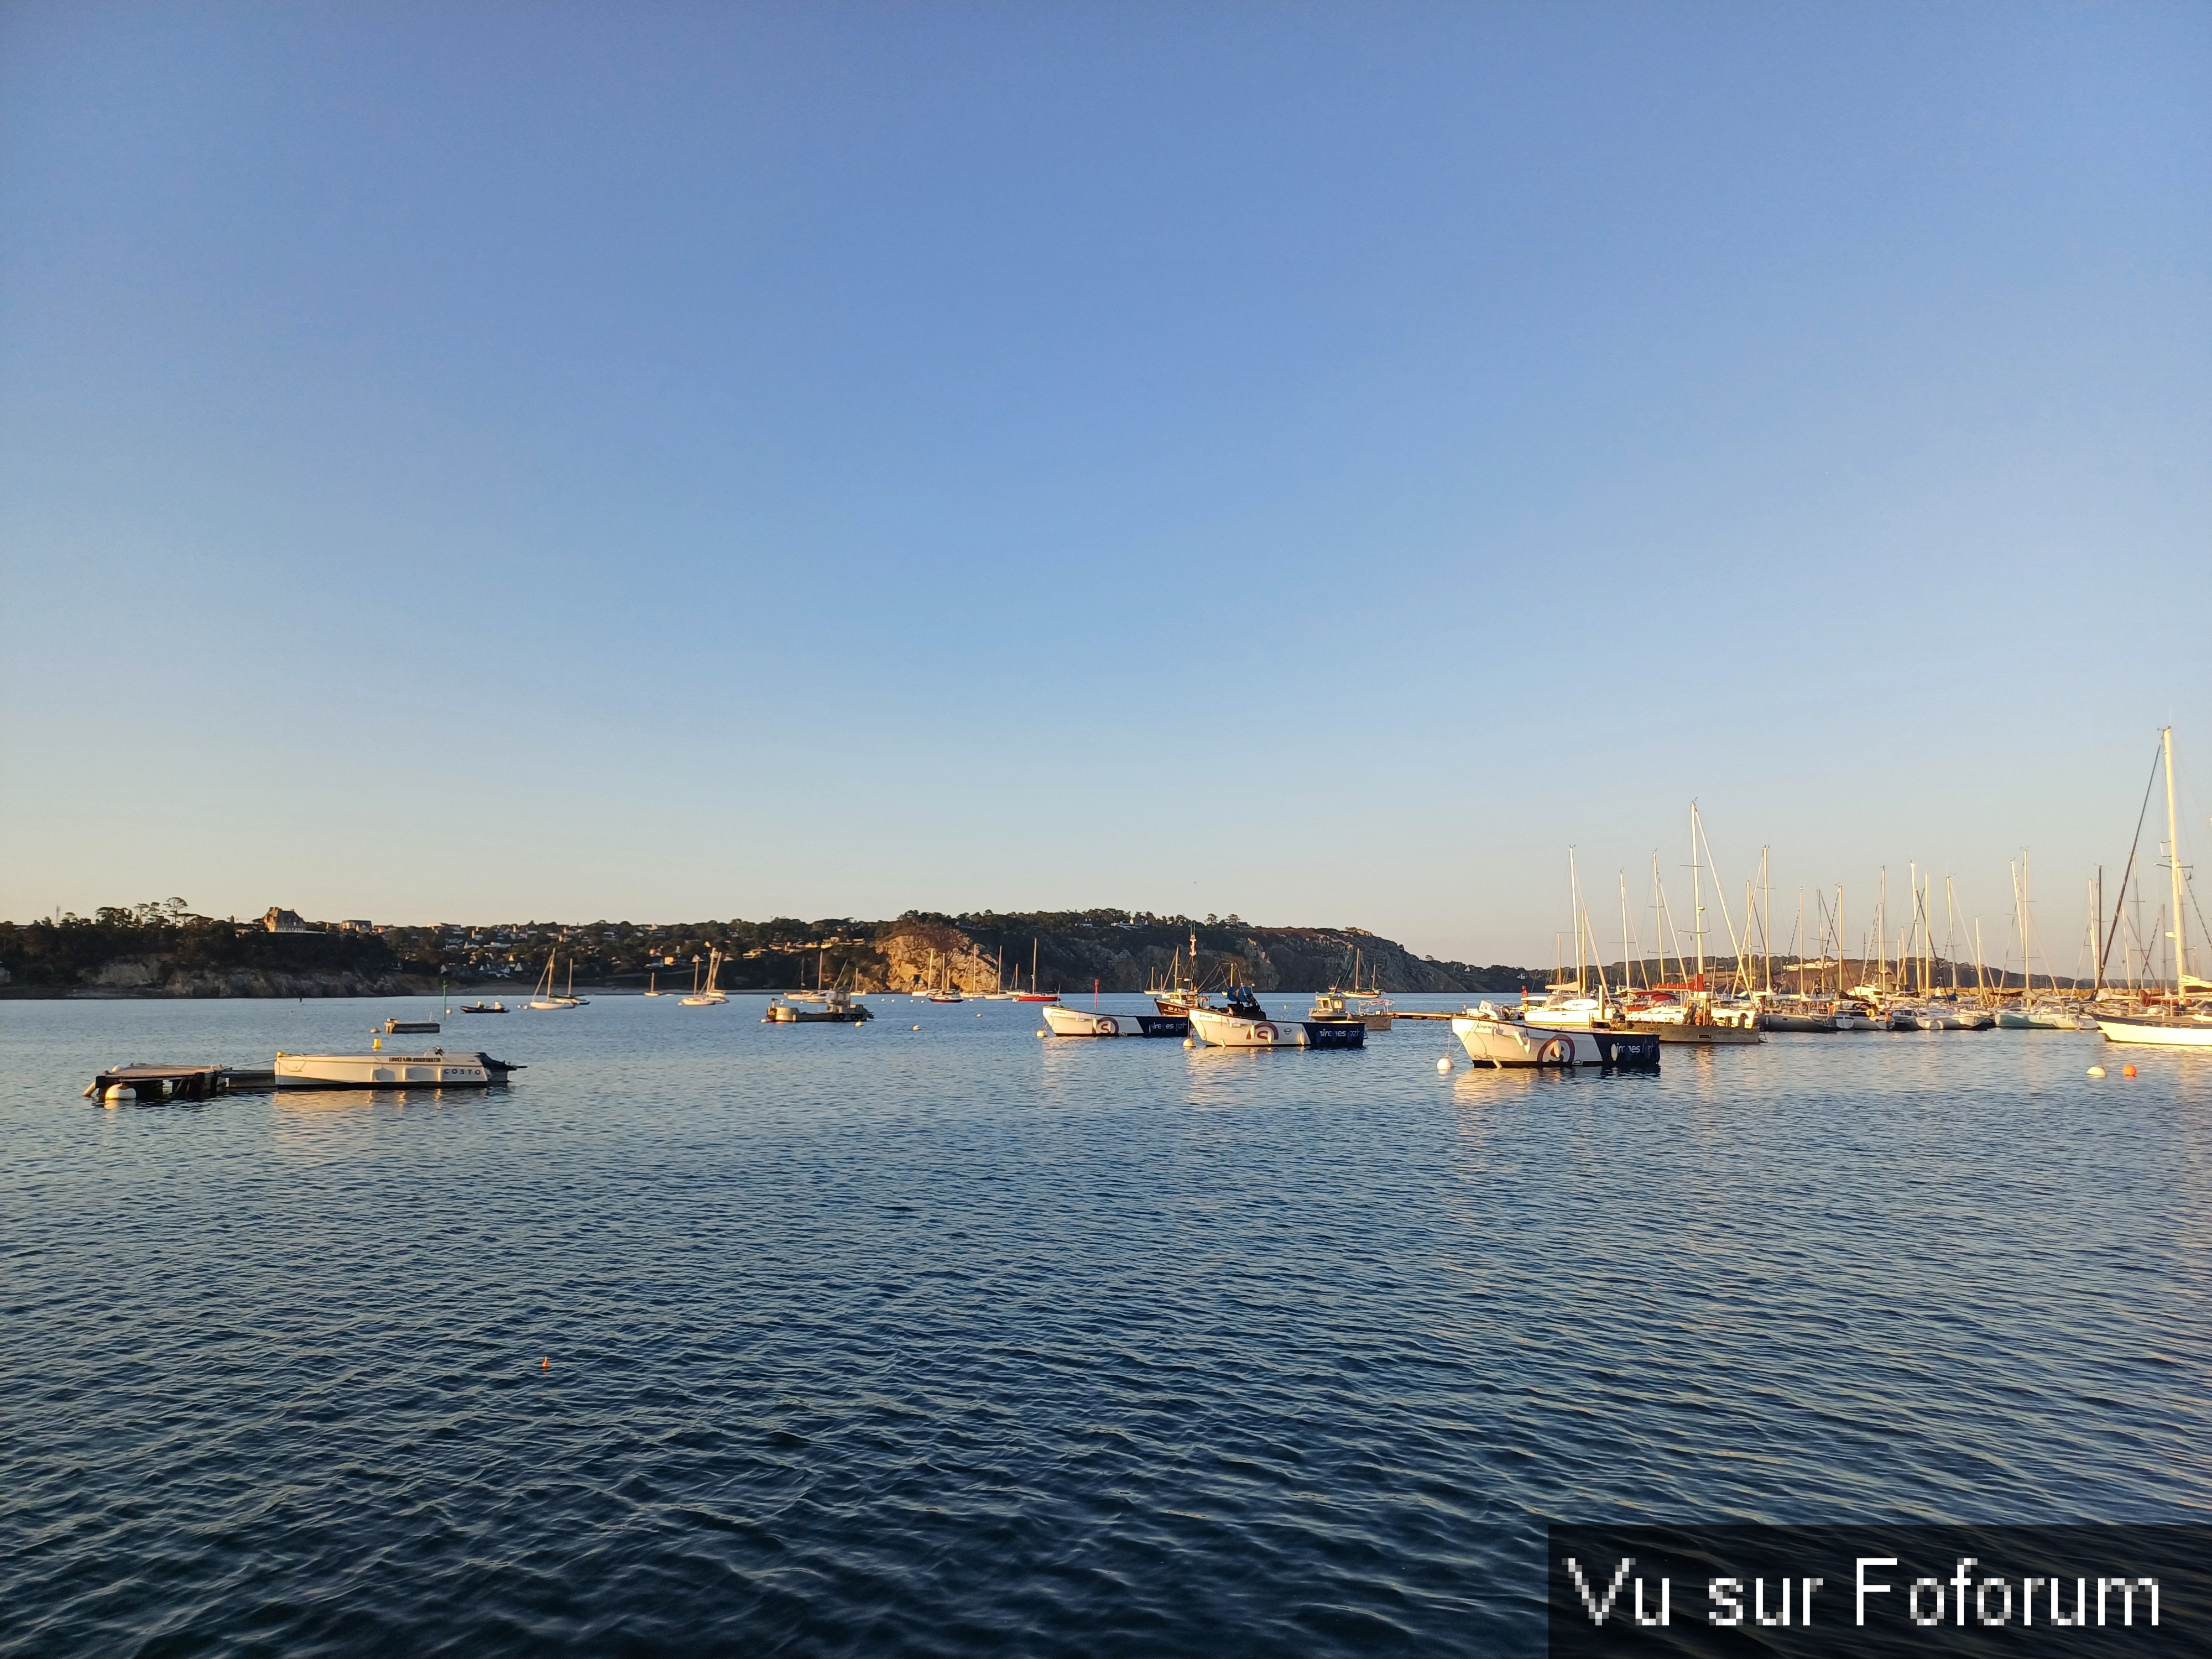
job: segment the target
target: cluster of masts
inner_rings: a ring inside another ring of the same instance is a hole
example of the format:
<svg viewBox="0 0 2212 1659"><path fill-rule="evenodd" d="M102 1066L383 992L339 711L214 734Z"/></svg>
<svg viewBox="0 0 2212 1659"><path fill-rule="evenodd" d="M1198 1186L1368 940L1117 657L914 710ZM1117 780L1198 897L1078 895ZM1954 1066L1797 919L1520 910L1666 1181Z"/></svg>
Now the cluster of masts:
<svg viewBox="0 0 2212 1659"><path fill-rule="evenodd" d="M1698 805L1691 803L1691 911L1686 928L1674 916L1654 854L1651 875L1651 916L1657 937L1656 957L1644 955L1632 922L1625 872L1620 872L1620 984L1610 984L1570 848L1571 905L1574 920L1572 961L1561 933L1553 988L1597 992L1692 991L1765 1000L1778 995L1856 997L1878 1001L1899 995L1959 999L1970 993L1983 1004L2035 998L2039 943L2029 894L2029 858L2025 852L2008 865L2020 970L1987 966L1980 919L1964 917L1952 877L1945 876L1941 903L1946 927L1939 946L1934 925L1938 902L1933 874L1910 866L1904 916L1893 919L1889 872L1882 871L1869 927L1861 935L1856 958L1846 951L1845 889L1812 893L1813 915L1807 915L1807 890L1800 888L1795 933L1777 964L1768 849L1761 848L1757 874L1744 883L1741 928L1717 879ZM2144 1003L2191 1001L2212 992L2212 982L2192 974L2189 919L2206 933L2180 854L2171 727L2162 734L2116 903L2107 911L2102 866L2087 884L2085 943L2093 973L2086 988L2078 975L2070 989L2100 1000L2118 998ZM2142 829L2161 773L2166 784L2168 894L2150 930L2142 925L2144 895L2137 878ZM1726 954L1708 951L1708 888L1729 945ZM2058 996L2063 988L2045 958L2046 995Z"/></svg>

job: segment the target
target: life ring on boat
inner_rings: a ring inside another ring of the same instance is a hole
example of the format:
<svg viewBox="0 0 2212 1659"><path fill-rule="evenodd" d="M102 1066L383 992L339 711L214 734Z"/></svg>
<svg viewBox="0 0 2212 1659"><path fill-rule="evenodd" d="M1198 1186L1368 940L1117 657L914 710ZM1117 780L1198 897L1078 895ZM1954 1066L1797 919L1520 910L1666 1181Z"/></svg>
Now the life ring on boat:
<svg viewBox="0 0 2212 1659"><path fill-rule="evenodd" d="M1576 1044L1571 1037L1556 1036L1547 1040L1540 1049L1537 1058L1537 1064L1573 1065L1576 1059Z"/></svg>
<svg viewBox="0 0 2212 1659"><path fill-rule="evenodd" d="M1271 1043L1275 1040L1277 1034L1275 1026L1270 1023L1261 1022L1255 1024L1254 1028L1254 1034L1256 1039L1264 1043Z"/></svg>
<svg viewBox="0 0 2212 1659"><path fill-rule="evenodd" d="M1119 1035L1118 1021L1113 1017L1101 1017L1095 1021L1094 1030L1096 1035L1106 1036L1115 1036Z"/></svg>

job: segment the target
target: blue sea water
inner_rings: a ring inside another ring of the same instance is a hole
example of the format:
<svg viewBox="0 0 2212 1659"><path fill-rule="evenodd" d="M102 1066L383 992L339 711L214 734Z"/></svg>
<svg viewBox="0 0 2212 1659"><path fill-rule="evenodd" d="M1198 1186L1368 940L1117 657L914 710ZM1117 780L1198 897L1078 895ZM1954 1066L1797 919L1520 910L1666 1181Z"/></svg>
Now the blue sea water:
<svg viewBox="0 0 2212 1659"><path fill-rule="evenodd" d="M136 1060L266 1064L275 1049L358 1048L396 1002L0 1003L0 1650L10 1654L1304 1655L1540 1651L1546 1521L2203 1521L2212 1486L2212 1056L2142 1056L2133 1081L2094 1035L2009 1032L1777 1037L1758 1049L1668 1054L1656 1077L1436 1072L1446 1027L1403 1024L1355 1054L1188 1052L1172 1042L1038 1040L1032 1007L887 1001L866 1029L762 1026L757 998L713 1010L605 997L577 1012L451 1019L441 1041L525 1063L512 1086L483 1093L245 1096L110 1109L77 1097L100 1066Z"/></svg>

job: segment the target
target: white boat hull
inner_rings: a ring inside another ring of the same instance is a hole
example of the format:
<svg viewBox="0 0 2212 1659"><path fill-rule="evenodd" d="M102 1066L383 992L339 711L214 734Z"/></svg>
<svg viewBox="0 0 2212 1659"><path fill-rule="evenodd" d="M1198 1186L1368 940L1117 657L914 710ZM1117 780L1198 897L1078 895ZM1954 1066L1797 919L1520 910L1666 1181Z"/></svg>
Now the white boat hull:
<svg viewBox="0 0 2212 1659"><path fill-rule="evenodd" d="M1541 1026L1468 1016L1454 1017L1450 1025L1474 1063L1495 1066L1658 1066L1660 1042L1655 1034Z"/></svg>
<svg viewBox="0 0 2212 1659"><path fill-rule="evenodd" d="M425 1054L276 1054L273 1067L277 1088L376 1088L483 1086L504 1080L510 1067L480 1053L447 1053L438 1050Z"/></svg>
<svg viewBox="0 0 2212 1659"><path fill-rule="evenodd" d="M1055 1004L1045 1004L1039 1009L1047 1028L1053 1036L1073 1037L1166 1036L1180 1038L1191 1033L1188 1019L1155 1014L1134 1014L1073 1009Z"/></svg>
<svg viewBox="0 0 2212 1659"><path fill-rule="evenodd" d="M1361 1020L1304 1022L1294 1019L1253 1019L1195 1006L1188 1013L1192 1036L1211 1047L1250 1049L1363 1047L1367 1027Z"/></svg>
<svg viewBox="0 0 2212 1659"><path fill-rule="evenodd" d="M2212 1019L2172 1021L2099 1015L2094 1017L2099 1029L2107 1042L2132 1045L2212 1049Z"/></svg>

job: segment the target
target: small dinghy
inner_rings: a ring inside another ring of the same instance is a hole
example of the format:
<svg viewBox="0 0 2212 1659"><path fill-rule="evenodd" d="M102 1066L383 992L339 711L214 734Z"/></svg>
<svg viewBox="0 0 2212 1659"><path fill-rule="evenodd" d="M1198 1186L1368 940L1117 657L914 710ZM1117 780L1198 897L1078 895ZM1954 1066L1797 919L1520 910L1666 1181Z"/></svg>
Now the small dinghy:
<svg viewBox="0 0 2212 1659"><path fill-rule="evenodd" d="M511 1072L523 1068L477 1052L449 1054L441 1048L412 1055L380 1052L339 1054L276 1054L273 1079L276 1088L388 1088L483 1086L506 1082Z"/></svg>
<svg viewBox="0 0 2212 1659"><path fill-rule="evenodd" d="M489 1004L480 1002L463 1006L459 1012L464 1014L502 1014L508 1012L501 1002L495 1002Z"/></svg>

